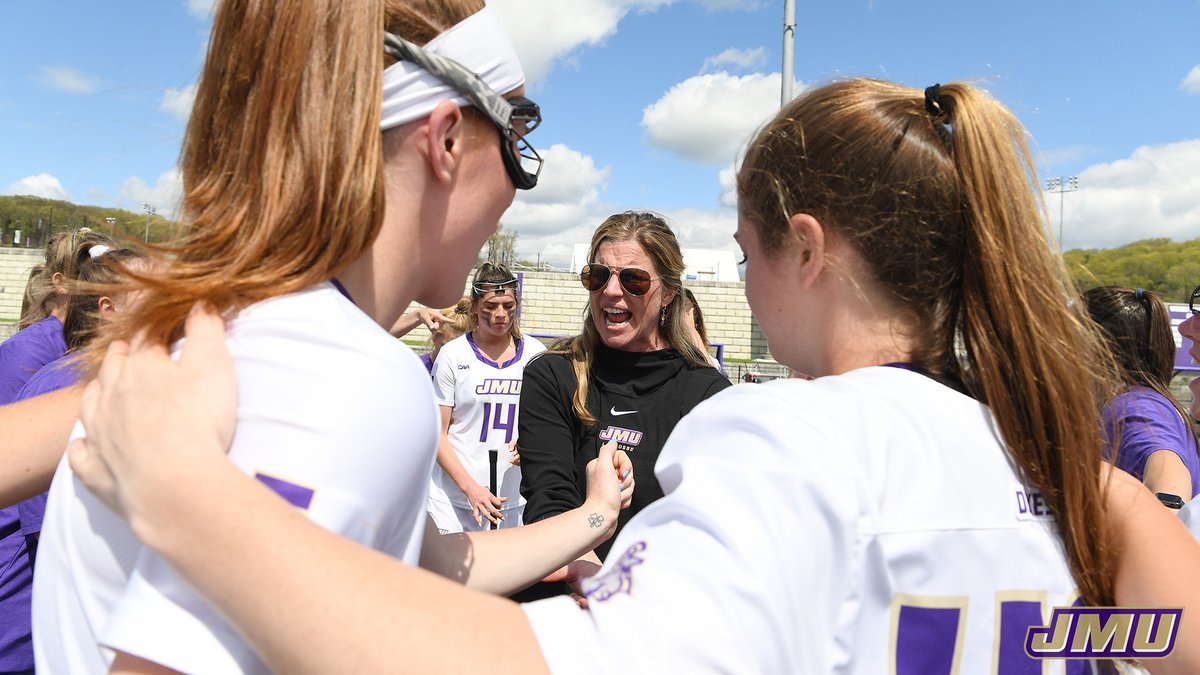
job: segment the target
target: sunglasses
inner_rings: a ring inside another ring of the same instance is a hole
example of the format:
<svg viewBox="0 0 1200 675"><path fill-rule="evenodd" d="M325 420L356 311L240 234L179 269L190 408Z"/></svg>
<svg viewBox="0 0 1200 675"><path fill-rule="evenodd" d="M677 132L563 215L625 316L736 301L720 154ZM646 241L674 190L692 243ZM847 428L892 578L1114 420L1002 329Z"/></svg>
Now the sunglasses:
<svg viewBox="0 0 1200 675"><path fill-rule="evenodd" d="M543 160L524 137L539 125L542 119L539 106L528 98L517 96L507 100L493 90L475 73L453 60L425 50L398 36L384 31L384 52L396 59L409 61L418 65L451 86L465 97L497 127L501 138L501 154L506 171L517 189L526 190L536 187Z"/></svg>
<svg viewBox="0 0 1200 675"><path fill-rule="evenodd" d="M1200 314L1200 284L1192 291L1189 303L1189 309L1192 315Z"/></svg>
<svg viewBox="0 0 1200 675"><path fill-rule="evenodd" d="M617 272L618 281L624 290L634 296L643 296L650 290L652 282L659 278L651 276L647 271L638 268L628 267L622 269ZM615 270L605 265L591 263L584 266L580 273L580 280L585 289L589 291L597 291L605 287Z"/></svg>

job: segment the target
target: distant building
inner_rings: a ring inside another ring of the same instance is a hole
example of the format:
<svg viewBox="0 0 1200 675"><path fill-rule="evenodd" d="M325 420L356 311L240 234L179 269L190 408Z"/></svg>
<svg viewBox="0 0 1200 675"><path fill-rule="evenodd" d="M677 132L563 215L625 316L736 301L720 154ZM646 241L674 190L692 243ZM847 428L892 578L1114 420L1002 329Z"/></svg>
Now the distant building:
<svg viewBox="0 0 1200 675"><path fill-rule="evenodd" d="M740 282L736 253L725 250L698 249L682 249L685 264L684 281L703 281ZM570 272L578 273L587 262L588 244L575 244L573 251Z"/></svg>

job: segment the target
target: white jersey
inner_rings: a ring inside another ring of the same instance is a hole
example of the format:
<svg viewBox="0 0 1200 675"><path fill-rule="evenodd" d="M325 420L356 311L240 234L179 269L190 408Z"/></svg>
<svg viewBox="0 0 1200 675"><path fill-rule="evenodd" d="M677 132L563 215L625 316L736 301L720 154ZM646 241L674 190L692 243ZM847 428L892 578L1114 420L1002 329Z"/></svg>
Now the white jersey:
<svg viewBox="0 0 1200 675"><path fill-rule="evenodd" d="M526 337L519 341L513 358L500 365L481 353L468 333L445 344L439 352L434 367L434 390L438 405L453 408L448 437L462 465L481 486L489 487L490 479L489 449L498 451L496 496L508 498L501 510L512 510L523 506L524 501L520 494L521 468L510 463L509 443L516 438L519 402L524 367L532 359L546 350L538 339ZM435 464L432 474L430 500L470 509L469 501L448 474Z"/></svg>
<svg viewBox="0 0 1200 675"><path fill-rule="evenodd" d="M704 672L822 674L1063 672L1065 661L1049 661L1049 672L1023 654L1027 626L1048 624L1052 607L1069 605L1076 596L1048 509L1038 493L1022 485L998 442L986 407L922 375L895 368L875 367L813 381L779 380L763 385L738 385L700 404L676 426L655 468L667 496L644 509L621 532L601 573L585 585L589 608L581 611L570 598L555 598L524 606L552 673Z"/></svg>
<svg viewBox="0 0 1200 675"><path fill-rule="evenodd" d="M305 291L261 302L241 312L228 326L226 341L233 358L238 384L238 423L229 458L323 527L417 565L424 531L427 485L437 441L437 414L427 373L417 357L327 283ZM59 466L50 491L34 581L33 625L37 670L46 673L107 673L115 648L183 672L213 673L268 672L265 666L232 627L157 556L141 547L125 523L95 499L72 473L65 457Z"/></svg>
<svg viewBox="0 0 1200 675"><path fill-rule="evenodd" d="M1196 539L1200 542L1200 498L1194 498L1180 510L1178 515L1191 532Z"/></svg>

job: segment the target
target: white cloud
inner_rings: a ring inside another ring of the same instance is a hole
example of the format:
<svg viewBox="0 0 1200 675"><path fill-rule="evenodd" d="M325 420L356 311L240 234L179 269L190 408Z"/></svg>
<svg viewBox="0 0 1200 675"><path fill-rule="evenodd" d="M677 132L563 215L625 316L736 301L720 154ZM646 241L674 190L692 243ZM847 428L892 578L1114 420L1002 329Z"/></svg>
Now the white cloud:
<svg viewBox="0 0 1200 675"><path fill-rule="evenodd" d="M602 198L612 167L597 168L593 158L560 144L540 152L546 161L539 186L531 191L518 193L514 203L501 219L505 226L518 232L517 248L520 257L565 269L569 266L574 245L588 243L596 226L611 214L622 211L647 209L662 213L673 226L684 248L737 250L731 237L736 225L735 201L707 209L701 208L662 210L651 204L612 204ZM733 165L720 173L721 187L732 196Z"/></svg>
<svg viewBox="0 0 1200 675"><path fill-rule="evenodd" d="M505 226L519 233L517 247L521 256L535 260L539 252L543 254L543 261L558 264L563 263L553 257L559 248L566 250L565 259L569 259L571 246L580 241L587 241L596 224L614 209L600 201L611 167L596 168L593 158L559 143L541 151L544 163L538 187L533 190L519 192L513 204L501 218Z"/></svg>
<svg viewBox="0 0 1200 675"><path fill-rule="evenodd" d="M24 178L9 185L4 191L4 195L26 195L58 200L70 200L70 195L63 187L57 178L47 173L43 173Z"/></svg>
<svg viewBox="0 0 1200 675"><path fill-rule="evenodd" d="M539 3L537 12L529 11L528 4L522 0L490 0L488 6L497 13L516 49L528 80L533 83L542 82L556 61L568 56L579 46L593 46L601 43L616 31L618 22L634 7L662 4L651 0L557 0Z"/></svg>
<svg viewBox="0 0 1200 675"><path fill-rule="evenodd" d="M593 158L561 144L538 150L545 161L538 185L533 191L518 191L514 202L501 219L505 226L519 233L517 244L518 254L528 260L541 262L562 267L569 265L572 248L577 243L587 243L597 223L620 208L604 203L602 198L612 167L597 167Z"/></svg>
<svg viewBox="0 0 1200 675"><path fill-rule="evenodd" d="M1092 166L1079 173L1079 187L1077 191L1060 195L1056 193L1046 195L1052 233L1057 236L1061 212L1064 248L1108 248L1147 238L1170 238L1178 241L1191 240L1200 235L1200 139L1158 146L1144 146L1135 150L1130 158Z"/></svg>
<svg viewBox="0 0 1200 675"><path fill-rule="evenodd" d="M702 163L721 165L731 162L744 147L752 133L764 123L779 107L781 77L779 73L734 76L726 73L714 73L693 77L675 86L657 101L644 109L642 123L647 141L652 145L669 150L685 159Z"/></svg>
<svg viewBox="0 0 1200 675"><path fill-rule="evenodd" d="M518 193L519 201L530 204L551 204L580 201L595 202L610 173L610 167L596 168L594 159L562 144L554 144L550 148L539 151L544 161L537 188L533 190Z"/></svg>
<svg viewBox="0 0 1200 675"><path fill-rule="evenodd" d="M182 191L182 182L181 173L177 166L173 168L159 176L154 186L150 187L142 178L135 176L127 178L122 185L117 207L140 213L148 203L159 215L169 218L177 217Z"/></svg>
<svg viewBox="0 0 1200 675"><path fill-rule="evenodd" d="M530 11L528 0L488 0L488 5L497 15L513 42L529 82L535 85L542 81L556 63L571 63L575 52L580 48L601 44L616 31L619 23L627 14L652 12L662 7L674 4L679 0L557 0L537 3L537 11ZM702 5L710 11L752 9L760 6L762 0L691 0Z"/></svg>
<svg viewBox="0 0 1200 675"><path fill-rule="evenodd" d="M1191 69L1179 86L1180 90L1190 94L1200 94L1200 64Z"/></svg>
<svg viewBox="0 0 1200 675"><path fill-rule="evenodd" d="M42 83L53 89L69 93L92 93L99 87L99 80L87 76L77 69L66 67L52 67L46 66L41 69L39 78Z"/></svg>
<svg viewBox="0 0 1200 675"><path fill-rule="evenodd" d="M760 47L752 50L741 50L734 48L729 48L717 55L705 59L701 69L701 73L708 73L722 70L725 66L731 66L740 69L752 69L762 67L766 62L765 48Z"/></svg>
<svg viewBox="0 0 1200 675"><path fill-rule="evenodd" d="M189 14L196 18L207 19L212 16L216 0L187 0L187 10Z"/></svg>
<svg viewBox="0 0 1200 675"><path fill-rule="evenodd" d="M720 192L718 198L718 204L723 207L736 208L737 204L736 179L737 171L737 167L736 163L732 163L726 168L721 170L718 177L720 188Z"/></svg>
<svg viewBox="0 0 1200 675"><path fill-rule="evenodd" d="M159 110L169 114L180 120L186 121L191 113L197 89L197 83L192 83L181 89L175 88L167 88L159 105Z"/></svg>
<svg viewBox="0 0 1200 675"><path fill-rule="evenodd" d="M661 211L675 231L683 249L710 249L739 251L732 237L737 225L736 210L729 208L714 208L708 209L687 208Z"/></svg>

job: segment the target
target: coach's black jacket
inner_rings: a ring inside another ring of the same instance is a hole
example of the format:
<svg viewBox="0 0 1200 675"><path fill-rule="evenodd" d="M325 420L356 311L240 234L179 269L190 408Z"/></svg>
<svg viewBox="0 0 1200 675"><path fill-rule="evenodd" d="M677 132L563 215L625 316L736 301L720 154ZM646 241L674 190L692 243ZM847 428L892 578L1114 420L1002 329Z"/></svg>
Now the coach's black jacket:
<svg viewBox="0 0 1200 675"><path fill-rule="evenodd" d="M662 447L677 422L700 402L731 385L727 378L715 368L691 364L673 349L637 353L615 350L599 345L589 380L588 407L599 423L585 426L573 412L572 401L577 381L568 356L546 353L526 365L521 388L518 443L522 474L521 494L527 501L523 514L524 523L533 523L582 505L586 492L586 464L597 456L601 444L614 438L632 460L636 484L632 504L619 517L618 530L642 508L663 495L653 470ZM612 539L595 550L602 559L607 555Z"/></svg>

